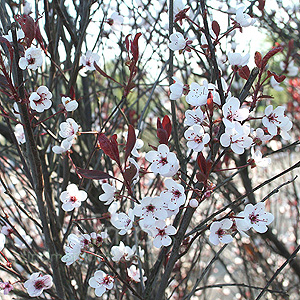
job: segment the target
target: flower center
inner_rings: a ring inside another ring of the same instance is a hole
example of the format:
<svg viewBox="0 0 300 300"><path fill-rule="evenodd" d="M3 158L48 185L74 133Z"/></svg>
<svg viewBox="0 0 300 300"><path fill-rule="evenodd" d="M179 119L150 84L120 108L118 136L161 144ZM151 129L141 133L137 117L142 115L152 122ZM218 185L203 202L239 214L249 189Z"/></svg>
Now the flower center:
<svg viewBox="0 0 300 300"><path fill-rule="evenodd" d="M35 62L35 58L31 57L31 56L30 54L28 59L27 57L27 61L29 65L36 63Z"/></svg>
<svg viewBox="0 0 300 300"><path fill-rule="evenodd" d="M75 196L71 196L70 199L71 202L74 203L78 200L77 199Z"/></svg>
<svg viewBox="0 0 300 300"><path fill-rule="evenodd" d="M168 162L166 157L161 157L160 161L158 162L161 163L162 165L166 165Z"/></svg>
<svg viewBox="0 0 300 300"><path fill-rule="evenodd" d="M173 191L173 193L174 197L179 198L181 196L181 192L178 190L177 190Z"/></svg>
<svg viewBox="0 0 300 300"><path fill-rule="evenodd" d="M225 233L225 231L221 228L220 227L216 233L219 237L223 236Z"/></svg>
<svg viewBox="0 0 300 300"><path fill-rule="evenodd" d="M37 100L32 100L37 104L45 104L43 103L46 99L46 94L44 93L40 93L42 94L37 94L41 97Z"/></svg>
<svg viewBox="0 0 300 300"><path fill-rule="evenodd" d="M202 143L203 139L202 136L195 136L194 141L195 142L199 144Z"/></svg>
<svg viewBox="0 0 300 300"><path fill-rule="evenodd" d="M155 210L155 206L154 206L151 204L146 207L146 208L148 212L153 212Z"/></svg>
<svg viewBox="0 0 300 300"><path fill-rule="evenodd" d="M110 276L106 275L107 276L103 278L102 284L108 285L111 281L111 280Z"/></svg>
<svg viewBox="0 0 300 300"><path fill-rule="evenodd" d="M34 288L38 290L42 289L46 286L45 285L43 280L37 280L34 284Z"/></svg>
<svg viewBox="0 0 300 300"><path fill-rule="evenodd" d="M249 214L249 218L252 224L255 223L256 223L260 220L258 220L258 215L255 215L253 212L250 216Z"/></svg>
<svg viewBox="0 0 300 300"><path fill-rule="evenodd" d="M165 234L166 236L165 229L158 229L158 234L157 235L161 236L165 236Z"/></svg>
<svg viewBox="0 0 300 300"><path fill-rule="evenodd" d="M268 116L267 117L269 121L270 122L275 123L276 122L280 124L282 122L278 121L278 116L277 116L273 113L272 113Z"/></svg>

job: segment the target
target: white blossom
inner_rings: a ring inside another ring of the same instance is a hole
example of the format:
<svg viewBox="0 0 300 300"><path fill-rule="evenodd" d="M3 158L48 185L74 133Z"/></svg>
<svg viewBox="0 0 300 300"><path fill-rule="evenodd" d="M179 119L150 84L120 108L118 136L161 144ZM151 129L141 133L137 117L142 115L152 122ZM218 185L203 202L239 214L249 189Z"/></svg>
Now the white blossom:
<svg viewBox="0 0 300 300"><path fill-rule="evenodd" d="M209 240L212 244L217 245L221 242L222 243L227 244L233 241L233 240L232 236L228 233L228 230L232 227L233 223L230 219L223 219L225 220L213 222L210 227L210 233Z"/></svg>
<svg viewBox="0 0 300 300"><path fill-rule="evenodd" d="M80 58L80 60L79 65L80 65L84 66L87 70L92 71L96 70L95 69L94 62L98 63L97 62L99 61L100 57L97 53L93 53L92 51L88 50L84 56L83 54Z"/></svg>
<svg viewBox="0 0 300 300"><path fill-rule="evenodd" d="M70 112L75 111L78 107L78 103L77 101L72 99L69 97L62 97L61 99L62 103L64 106L66 110L66 111Z"/></svg>
<svg viewBox="0 0 300 300"><path fill-rule="evenodd" d="M46 86L40 86L37 90L36 92L31 93L30 97L29 98L30 103L30 107L40 113L50 108L52 104L52 102L50 99L52 98L52 94Z"/></svg>
<svg viewBox="0 0 300 300"><path fill-rule="evenodd" d="M228 60L230 64L231 65L235 66L240 66L242 67L248 64L250 56L250 54L249 53L243 56L239 53L228 53Z"/></svg>
<svg viewBox="0 0 300 300"><path fill-rule="evenodd" d="M176 229L174 226L170 225L166 225L165 221L161 220L157 220L155 223L153 231L154 232L153 235L154 236L153 245L157 248L159 248L163 246L169 246L172 242L172 240L169 235L173 235L176 234Z"/></svg>
<svg viewBox="0 0 300 300"><path fill-rule="evenodd" d="M194 208L198 207L199 203L196 199L190 199L189 204L192 208Z"/></svg>
<svg viewBox="0 0 300 300"><path fill-rule="evenodd" d="M89 279L89 285L93 288L95 288L95 294L97 297L101 297L106 291L107 290L111 290L113 287L114 280L112 276L108 275L102 271L100 270L99 270L94 273L94 276Z"/></svg>
<svg viewBox="0 0 300 300"><path fill-rule="evenodd" d="M132 248L128 246L125 246L123 242L121 240L119 246L114 246L112 247L110 252L112 256L112 260L115 262L120 262L120 260L123 260L130 261L133 257L135 253L135 248Z"/></svg>
<svg viewBox="0 0 300 300"><path fill-rule="evenodd" d="M117 31L121 31L124 20L124 17L120 15L116 12L114 12L107 21L108 24L110 25L112 30Z"/></svg>
<svg viewBox="0 0 300 300"><path fill-rule="evenodd" d="M271 213L265 212L265 206L264 202L260 202L255 205L249 204L247 204L243 212L238 215L244 217L246 222L257 231L257 232L262 233L266 232L268 229L267 225L268 225L274 220L274 216Z"/></svg>
<svg viewBox="0 0 300 300"><path fill-rule="evenodd" d="M293 60L289 62L287 68L285 62L280 62L280 68L284 71L286 66L287 74L288 76L292 77L297 76L299 68L298 67L294 65L294 60Z"/></svg>
<svg viewBox="0 0 300 300"><path fill-rule="evenodd" d="M285 108L283 106L279 106L275 109L273 111L273 107L274 106L270 105L266 107L264 116L262 120L263 125L267 128L269 133L274 136L277 135L277 128L282 128L287 125L290 121L289 118L284 115Z"/></svg>
<svg viewBox="0 0 300 300"><path fill-rule="evenodd" d="M193 150L196 152L201 152L203 149L205 144L207 144L210 140L210 138L209 134L204 132L203 127L197 124L190 127L185 131L184 136L188 141L187 144L188 148Z"/></svg>
<svg viewBox="0 0 300 300"><path fill-rule="evenodd" d="M283 91L284 89L283 87L279 85L280 83L276 81L276 80L273 75L270 80L270 83L273 89L275 89L277 91Z"/></svg>
<svg viewBox="0 0 300 300"><path fill-rule="evenodd" d="M134 214L132 209L129 209L128 214L122 212L120 213L113 213L110 221L113 226L120 230L119 233L121 235L125 235L128 231L132 229L134 220Z"/></svg>
<svg viewBox="0 0 300 300"><path fill-rule="evenodd" d="M220 142L223 147L231 147L232 151L236 153L237 154L243 154L245 149L246 148L250 147L253 141L251 137L249 137L250 129L247 125L241 125L240 123L236 123L234 128L225 128L225 133L222 134L220 138Z"/></svg>
<svg viewBox="0 0 300 300"><path fill-rule="evenodd" d="M101 186L101 187L104 192L104 193L99 196L99 200L106 203L103 204L105 205L110 205L114 200L116 192L117 191L114 185L110 185L109 183L103 183Z"/></svg>
<svg viewBox="0 0 300 300"><path fill-rule="evenodd" d="M225 104L224 104L222 108L223 114L223 118L222 120L226 128L234 128L236 123L236 121L243 121L247 119L249 115L249 109L247 108L240 108L240 102L238 98L232 97L228 97Z"/></svg>
<svg viewBox="0 0 300 300"><path fill-rule="evenodd" d="M259 128L258 127L254 133L255 137L256 140L257 138L260 142L264 143L270 140L270 138L271 140L273 136L271 135L265 135L264 131L262 130L264 129Z"/></svg>
<svg viewBox="0 0 300 300"><path fill-rule="evenodd" d="M14 287L13 286L10 282L0 282L0 290L3 290L4 294L4 295L8 295L11 290L13 290Z"/></svg>
<svg viewBox="0 0 300 300"><path fill-rule="evenodd" d="M70 234L67 239L68 242L66 246L65 247L65 253L66 253L61 259L62 262L66 263L67 266L72 264L76 261L81 257L82 250L82 246L81 241L75 234Z"/></svg>
<svg viewBox="0 0 300 300"><path fill-rule="evenodd" d="M25 51L25 56L20 58L19 61L19 67L23 70L27 69L36 70L41 66L42 66L43 62L42 50L38 48L32 46Z"/></svg>
<svg viewBox="0 0 300 300"><path fill-rule="evenodd" d="M164 201L167 205L169 210L174 210L178 208L185 203L186 198L185 194L185 190L183 186L172 179L165 179L164 184L167 189L161 192L160 197L160 198L164 199Z"/></svg>
<svg viewBox="0 0 300 300"><path fill-rule="evenodd" d="M24 3L23 10L24 14L25 14L29 15L32 11L32 6L30 2L26 1Z"/></svg>
<svg viewBox="0 0 300 300"><path fill-rule="evenodd" d="M33 273L28 280L24 283L24 287L25 287L30 297L37 297L41 295L45 289L47 289L51 288L53 284L52 277L51 275L46 275L42 276L40 272L35 272L37 273Z"/></svg>
<svg viewBox="0 0 300 300"><path fill-rule="evenodd" d="M72 145L72 141L67 140L69 139L64 139L61 143L61 145L59 146L53 146L52 151L57 154L61 154L68 151L68 149L69 151Z"/></svg>
<svg viewBox="0 0 300 300"><path fill-rule="evenodd" d="M172 78L174 81L175 82L171 85L170 86L170 100L176 100L180 98L182 96L184 88L184 84L176 77L172 77Z"/></svg>
<svg viewBox="0 0 300 300"><path fill-rule="evenodd" d="M141 200L141 204L137 204L134 209L134 214L137 216L141 217L140 224L147 224L152 225L155 223L156 219L165 219L169 216L168 215L164 207L164 199L161 197L145 197Z"/></svg>
<svg viewBox="0 0 300 300"><path fill-rule="evenodd" d="M280 128L280 133L281 137L285 140L290 140L291 138L290 134L287 132L290 131L292 129L293 123L289 120L285 125Z"/></svg>
<svg viewBox="0 0 300 300"><path fill-rule="evenodd" d="M254 161L256 166L260 167L265 168L271 164L271 158L263 158L260 150L256 150L254 153L254 148L251 148L251 157Z"/></svg>
<svg viewBox="0 0 300 300"><path fill-rule="evenodd" d="M147 161L151 162L152 163L150 169L154 174L158 173L166 177L171 177L175 175L179 169L179 162L175 154L175 153L169 151L169 150L168 146L164 144L160 144L158 147L157 151L152 150L152 151L147 152L145 157Z"/></svg>
<svg viewBox="0 0 300 300"><path fill-rule="evenodd" d="M74 184L69 184L66 189L66 191L63 191L60 195L60 200L63 202L62 209L66 211L71 211L75 208L77 208L81 206L81 202L86 200L87 198L87 194L86 192L82 190L78 190L78 187Z"/></svg>
<svg viewBox="0 0 300 300"><path fill-rule="evenodd" d="M79 129L79 125L71 118L67 118L66 121L61 123L60 125L60 129L59 134L62 138L66 138L69 141L73 141L76 137L76 135Z"/></svg>
<svg viewBox="0 0 300 300"><path fill-rule="evenodd" d="M206 117L203 113L200 107L198 107L194 110L187 110L185 113L185 118L184 125L187 126L192 126L196 124L201 125L203 125L202 124Z"/></svg>
<svg viewBox="0 0 300 300"><path fill-rule="evenodd" d="M131 265L130 268L127 268L127 273L130 278L134 281L136 282L140 282L141 281L141 277L143 278L143 282L147 280L147 278L148 277L144 276L144 271L142 268L142 273L141 275L140 269L135 266L136 265Z"/></svg>
<svg viewBox="0 0 300 300"><path fill-rule="evenodd" d="M107 231L103 231L105 232L101 232L95 233L97 232L92 232L90 235L92 243L96 245L98 247L100 247L102 244L104 239L107 239L109 237L107 233Z"/></svg>
<svg viewBox="0 0 300 300"><path fill-rule="evenodd" d="M23 125L19 123L15 126L15 130L14 133L17 140L19 144L22 144L26 142L24 129Z"/></svg>
<svg viewBox="0 0 300 300"><path fill-rule="evenodd" d="M184 37L180 32L176 32L172 34L171 34L169 38L170 40L169 44L168 42L168 46L172 51L183 50L186 46L187 41Z"/></svg>
<svg viewBox="0 0 300 300"><path fill-rule="evenodd" d="M246 27L250 26L254 24L256 20L250 17L248 14L244 13L245 7L246 6L242 6L236 10L236 15L235 19L237 23L239 23L242 27Z"/></svg>
<svg viewBox="0 0 300 300"><path fill-rule="evenodd" d="M190 90L186 97L186 102L191 105L196 106L201 106L206 104L209 92L208 88L204 85L200 86L200 85L194 82L190 84Z"/></svg>

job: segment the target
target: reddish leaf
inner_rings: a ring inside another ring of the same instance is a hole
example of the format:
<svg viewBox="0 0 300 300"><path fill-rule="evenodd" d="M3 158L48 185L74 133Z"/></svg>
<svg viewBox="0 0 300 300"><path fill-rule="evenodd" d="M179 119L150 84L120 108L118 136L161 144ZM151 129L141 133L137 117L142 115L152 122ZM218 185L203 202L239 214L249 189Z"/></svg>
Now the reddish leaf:
<svg viewBox="0 0 300 300"><path fill-rule="evenodd" d="M135 131L134 127L131 125L129 125L128 129L128 133L126 145L125 150L125 163L130 155L133 148L136 142L136 138Z"/></svg>
<svg viewBox="0 0 300 300"><path fill-rule="evenodd" d="M271 57L272 57L279 52L282 52L283 48L282 46L277 46L279 47L276 47L271 50L263 57L261 65L261 68L264 69L268 62Z"/></svg>
<svg viewBox="0 0 300 300"><path fill-rule="evenodd" d="M137 172L137 168L131 163L130 162L129 167L127 167L123 175L123 178L129 183L131 183L133 178L134 178Z"/></svg>
<svg viewBox="0 0 300 300"><path fill-rule="evenodd" d="M197 162L199 167L202 172L202 173L206 175L207 173L206 165L206 161L204 157L202 152L199 152L199 154L197 158Z"/></svg>
<svg viewBox="0 0 300 300"><path fill-rule="evenodd" d="M112 136L110 140L105 136L106 135L102 133L98 136L98 140L101 148L105 154L109 156L112 160L116 161L119 167L121 166L120 163L119 152L117 146L116 137L114 137Z"/></svg>
<svg viewBox="0 0 300 300"><path fill-rule="evenodd" d="M277 82L280 83L285 80L286 76L284 75L278 76L280 75L274 74L274 77Z"/></svg>
<svg viewBox="0 0 300 300"><path fill-rule="evenodd" d="M110 141L112 146L112 150L114 154L115 158L116 156L116 161L120 167L119 149L118 151L117 135L115 134L111 136Z"/></svg>
<svg viewBox="0 0 300 300"><path fill-rule="evenodd" d="M166 131L168 135L168 139L170 137L172 129L172 127L170 119L167 115L165 115L162 122L162 126Z"/></svg>
<svg viewBox="0 0 300 300"><path fill-rule="evenodd" d="M114 177L105 172L98 170L91 170L85 169L78 167L76 167L76 172L84 178L91 179L99 180L104 179L114 178Z"/></svg>
<svg viewBox="0 0 300 300"><path fill-rule="evenodd" d="M131 43L131 51L134 61L137 62L138 60L139 54L138 41L139 37L143 34L141 33L137 33L134 38L134 39Z"/></svg>
<svg viewBox="0 0 300 300"><path fill-rule="evenodd" d="M255 53L255 58L254 56L256 66L259 68L260 68L262 59L261 53L257 51Z"/></svg>
<svg viewBox="0 0 300 300"><path fill-rule="evenodd" d="M204 175L201 171L197 173L196 176L197 180L200 182L205 182L207 179L205 173Z"/></svg>
<svg viewBox="0 0 300 300"><path fill-rule="evenodd" d="M123 87L123 85L118 82L113 78L111 77L106 73L98 66L96 62L94 62L94 66L97 71L103 76L113 81L119 85Z"/></svg>
<svg viewBox="0 0 300 300"><path fill-rule="evenodd" d="M242 77L244 79L248 80L248 79L250 75L250 68L249 70L248 66L243 66L245 67L240 68L238 72L240 77Z"/></svg>
<svg viewBox="0 0 300 300"><path fill-rule="evenodd" d="M216 36L216 38L218 38L220 31L220 27L217 21L213 21L212 24L212 29Z"/></svg>
<svg viewBox="0 0 300 300"><path fill-rule="evenodd" d="M164 144L168 145L168 135L166 130L162 128L158 128L157 131L157 136L159 140L159 144Z"/></svg>
<svg viewBox="0 0 300 300"><path fill-rule="evenodd" d="M130 48L130 43L129 38L131 35L132 34L128 34L125 39L125 46L127 50L128 53Z"/></svg>
<svg viewBox="0 0 300 300"><path fill-rule="evenodd" d="M25 15L17 15L15 16L15 20L19 23L25 35L25 40L28 48L29 47L30 47L34 38L35 38L40 45L43 50L46 51L46 49L44 46L43 39L39 28L38 21L34 21L34 19L28 15L24 14Z"/></svg>

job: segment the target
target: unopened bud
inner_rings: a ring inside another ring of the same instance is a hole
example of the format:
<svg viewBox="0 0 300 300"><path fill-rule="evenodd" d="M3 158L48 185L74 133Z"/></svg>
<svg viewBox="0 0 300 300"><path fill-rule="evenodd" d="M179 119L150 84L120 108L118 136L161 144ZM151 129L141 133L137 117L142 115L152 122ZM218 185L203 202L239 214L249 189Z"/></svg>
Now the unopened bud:
<svg viewBox="0 0 300 300"><path fill-rule="evenodd" d="M194 208L198 207L199 203L196 199L192 199L189 201L189 205L193 208Z"/></svg>
<svg viewBox="0 0 300 300"><path fill-rule="evenodd" d="M211 195L211 191L206 191L204 194L205 199L206 198L209 198Z"/></svg>

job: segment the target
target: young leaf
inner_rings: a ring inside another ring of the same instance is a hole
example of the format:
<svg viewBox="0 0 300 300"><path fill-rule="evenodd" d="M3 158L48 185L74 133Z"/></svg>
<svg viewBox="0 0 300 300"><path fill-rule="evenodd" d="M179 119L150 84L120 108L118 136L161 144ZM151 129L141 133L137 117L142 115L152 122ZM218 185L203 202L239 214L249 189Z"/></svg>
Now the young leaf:
<svg viewBox="0 0 300 300"><path fill-rule="evenodd" d="M103 76L106 78L110 79L111 80L116 83L122 87L123 87L123 85L115 80L115 79L110 76L106 73L98 66L96 62L94 62L94 66L97 71Z"/></svg>
<svg viewBox="0 0 300 300"><path fill-rule="evenodd" d="M137 62L138 60L139 54L138 41L139 37L143 34L141 33L137 33L134 38L134 39L131 43L131 51L134 61Z"/></svg>
<svg viewBox="0 0 300 300"><path fill-rule="evenodd" d="M261 53L257 51L255 53L255 58L254 56L256 66L259 68L260 68L262 59Z"/></svg>
<svg viewBox="0 0 300 300"><path fill-rule="evenodd" d="M279 47L276 47L271 50L263 57L261 65L261 68L264 69L268 62L271 57L272 57L279 52L282 52L283 48L282 46L277 46Z"/></svg>
<svg viewBox="0 0 300 300"><path fill-rule="evenodd" d="M166 130L168 137L169 138L171 134L172 128L171 122L170 119L167 115L165 115L162 122L162 127Z"/></svg>
<svg viewBox="0 0 300 300"><path fill-rule="evenodd" d="M125 163L130 155L132 150L133 149L136 142L136 138L135 131L132 125L129 125L128 129L128 133L127 140L125 148Z"/></svg>
<svg viewBox="0 0 300 300"><path fill-rule="evenodd" d="M110 140L105 136L106 135L102 133L98 136L98 140L101 148L105 154L109 156L112 160L116 161L119 167L121 167L120 162L119 153L116 142L116 139L112 136Z"/></svg>
<svg viewBox="0 0 300 300"><path fill-rule="evenodd" d="M164 144L168 145L168 135L166 130L162 128L158 128L157 131L157 136L159 140L159 144Z"/></svg>
<svg viewBox="0 0 300 300"><path fill-rule="evenodd" d="M238 72L240 77L242 77L244 79L248 80L248 79L250 75L250 70L248 66L243 66L241 69L240 67Z"/></svg>
<svg viewBox="0 0 300 300"><path fill-rule="evenodd" d="M218 38L220 31L220 27L217 21L213 21L212 24L212 29L216 36L216 38Z"/></svg>
<svg viewBox="0 0 300 300"><path fill-rule="evenodd" d="M137 169L131 162L124 172L123 177L125 180L126 181L131 184L132 180L135 176L137 172Z"/></svg>
<svg viewBox="0 0 300 300"><path fill-rule="evenodd" d="M78 167L76 167L76 172L84 178L91 179L99 180L104 179L114 178L114 177L105 172L98 170L91 170L85 169Z"/></svg>
<svg viewBox="0 0 300 300"><path fill-rule="evenodd" d="M199 167L202 172L202 173L206 175L207 174L206 171L206 161L202 153L203 152L199 152L197 159L197 163Z"/></svg>

